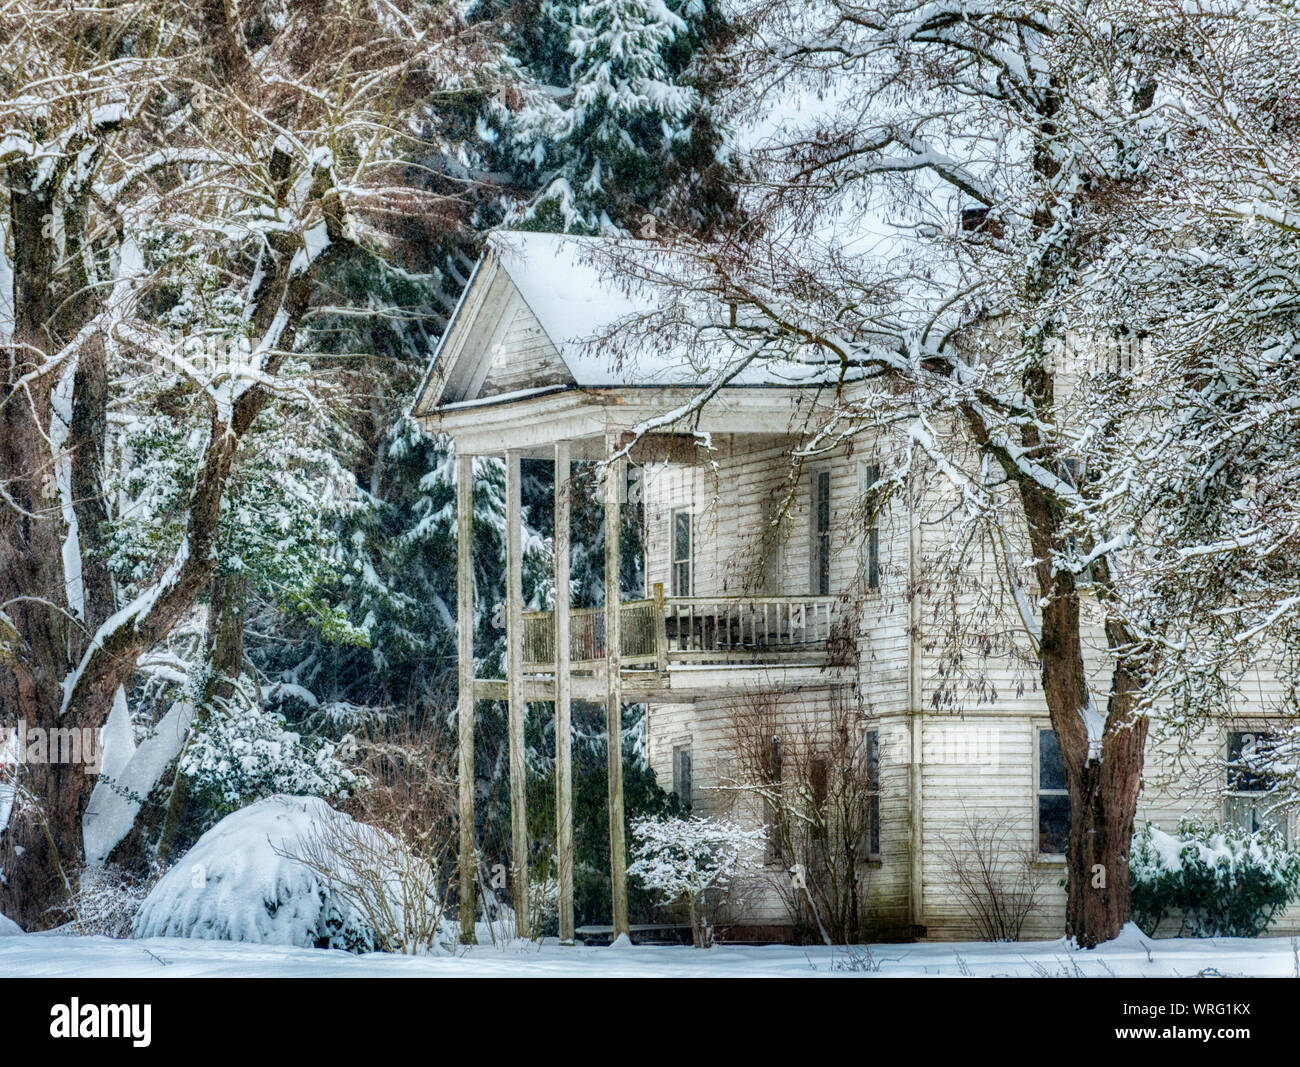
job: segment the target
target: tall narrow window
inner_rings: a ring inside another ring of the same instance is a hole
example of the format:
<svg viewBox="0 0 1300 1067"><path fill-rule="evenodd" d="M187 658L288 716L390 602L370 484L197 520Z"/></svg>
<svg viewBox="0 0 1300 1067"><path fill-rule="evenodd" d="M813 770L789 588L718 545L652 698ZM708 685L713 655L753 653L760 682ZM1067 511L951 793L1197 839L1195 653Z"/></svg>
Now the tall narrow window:
<svg viewBox="0 0 1300 1067"><path fill-rule="evenodd" d="M764 800L764 824L767 838L766 845L766 854L768 862L782 862L785 857L777 806L773 799L782 793L782 746L780 737L772 737L769 742L766 764L765 784L770 796Z"/></svg>
<svg viewBox="0 0 1300 1067"><path fill-rule="evenodd" d="M1253 834L1263 829L1275 829L1289 840L1288 821L1284 814L1273 809L1273 792L1276 782L1263 767L1266 755L1275 738L1275 734L1250 731L1233 731L1228 734L1227 751L1227 793L1225 797L1226 823Z"/></svg>
<svg viewBox="0 0 1300 1067"><path fill-rule="evenodd" d="M673 785L674 791L683 806L689 810L692 806L692 751L689 745L674 747L673 766Z"/></svg>
<svg viewBox="0 0 1300 1067"><path fill-rule="evenodd" d="M1070 824L1070 805L1064 765L1056 735L1053 729L1038 730L1038 772L1036 810L1038 852L1043 855L1055 856L1064 855L1068 841Z"/></svg>
<svg viewBox="0 0 1300 1067"><path fill-rule="evenodd" d="M1072 489L1079 490L1083 485L1086 475L1086 463L1082 458L1066 457L1059 462L1059 474L1063 481ZM1079 545L1077 536L1070 531L1064 538L1066 551L1073 556L1084 546ZM1091 584L1093 577L1091 563L1079 571L1075 580L1081 587Z"/></svg>
<svg viewBox="0 0 1300 1067"><path fill-rule="evenodd" d="M814 595L828 595L830 591L830 561L831 499L831 473L829 468L814 472L813 478L811 508L812 516L811 541L811 588Z"/></svg>
<svg viewBox="0 0 1300 1067"><path fill-rule="evenodd" d="M692 596L693 545L692 517L690 511L677 511L672 514L671 525L671 595L676 596Z"/></svg>
<svg viewBox="0 0 1300 1067"><path fill-rule="evenodd" d="M868 858L878 857L880 853L880 806L879 783L879 731L871 730L866 733L866 758L869 790L867 819L865 839L865 853Z"/></svg>
<svg viewBox="0 0 1300 1067"><path fill-rule="evenodd" d="M874 591L880 589L880 554L879 531L876 511L873 504L869 513L869 524L866 537L867 559L867 583L870 590ZM864 463L859 466L859 494L865 497L880 479L880 467L873 463Z"/></svg>
<svg viewBox="0 0 1300 1067"><path fill-rule="evenodd" d="M783 567L780 518L777 500L770 496L763 499L760 508L761 526L758 545L761 556L764 594L770 596L780 595L782 586L782 571Z"/></svg>

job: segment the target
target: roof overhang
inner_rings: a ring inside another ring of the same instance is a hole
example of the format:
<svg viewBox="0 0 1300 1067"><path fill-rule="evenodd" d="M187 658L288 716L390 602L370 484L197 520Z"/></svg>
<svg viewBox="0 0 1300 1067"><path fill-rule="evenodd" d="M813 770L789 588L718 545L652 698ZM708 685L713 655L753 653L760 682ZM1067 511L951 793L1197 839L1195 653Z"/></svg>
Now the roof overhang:
<svg viewBox="0 0 1300 1067"><path fill-rule="evenodd" d="M607 441L625 441L637 435L679 435L746 434L760 436L800 435L825 386L733 386L720 389L697 409L694 405L702 394L698 387L614 387L586 388L558 386L526 392L448 404L417 417L428 430L448 434L461 454L496 455L515 449L547 456L556 443L567 440L575 445L575 458L600 458L606 455ZM665 419L674 412L682 412L678 419Z"/></svg>

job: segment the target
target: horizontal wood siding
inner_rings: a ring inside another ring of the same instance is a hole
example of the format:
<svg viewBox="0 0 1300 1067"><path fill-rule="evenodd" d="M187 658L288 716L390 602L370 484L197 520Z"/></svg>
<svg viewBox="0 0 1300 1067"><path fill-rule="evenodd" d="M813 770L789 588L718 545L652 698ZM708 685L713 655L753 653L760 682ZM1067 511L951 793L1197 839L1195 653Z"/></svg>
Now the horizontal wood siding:
<svg viewBox="0 0 1300 1067"><path fill-rule="evenodd" d="M761 814L750 797L732 788L739 777L734 757L734 715L744 696L704 700L692 704L654 704L650 705L648 759L661 787L673 788L673 753L678 746L689 745L692 751L694 812L732 818L751 826L761 826ZM880 730L880 763L881 861L864 869L868 919L886 935L897 936L907 918L908 839L907 822L907 728L901 719L869 716L861 721L862 728ZM834 697L829 689L824 687L756 695L752 698L774 701L779 707L785 730L814 732L831 717ZM785 925L790 920L775 883L787 884L789 876L783 864L769 865L745 887L742 920L755 925Z"/></svg>

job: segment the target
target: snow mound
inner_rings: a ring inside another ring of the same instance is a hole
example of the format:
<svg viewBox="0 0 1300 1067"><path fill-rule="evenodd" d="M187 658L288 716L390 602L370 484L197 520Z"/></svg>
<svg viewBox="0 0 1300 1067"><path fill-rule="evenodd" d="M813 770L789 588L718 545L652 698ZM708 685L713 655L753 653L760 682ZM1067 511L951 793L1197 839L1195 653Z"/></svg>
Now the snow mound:
<svg viewBox="0 0 1300 1067"><path fill-rule="evenodd" d="M320 871L316 858L344 835L357 835L375 847L366 850L367 858L388 854L398 846L385 832L360 824L318 798L275 795L234 812L201 836L192 849L160 880L143 903L134 925L135 937L177 937L303 947L340 948L355 952L383 950L418 951L418 946L393 943L403 940L402 930L376 929L375 915L389 916L392 926L403 926L403 901L399 879L383 871L377 879L368 872L364 879L384 897L379 908L369 907L349 891L348 867L358 862L334 853L333 864L344 876L335 880ZM430 895L435 892L431 874L425 884Z"/></svg>
<svg viewBox="0 0 1300 1067"><path fill-rule="evenodd" d="M0 913L0 937L18 936L24 933L17 923Z"/></svg>
<svg viewBox="0 0 1300 1067"><path fill-rule="evenodd" d="M1116 938L1104 944L1107 949L1139 950L1146 951L1151 948L1152 942L1135 923L1129 922L1124 924Z"/></svg>

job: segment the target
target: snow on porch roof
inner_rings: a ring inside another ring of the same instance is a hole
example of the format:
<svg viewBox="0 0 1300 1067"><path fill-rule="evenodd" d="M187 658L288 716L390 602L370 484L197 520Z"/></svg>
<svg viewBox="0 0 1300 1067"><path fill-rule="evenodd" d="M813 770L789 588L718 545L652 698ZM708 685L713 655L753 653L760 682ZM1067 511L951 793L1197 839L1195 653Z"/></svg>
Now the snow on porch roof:
<svg viewBox="0 0 1300 1067"><path fill-rule="evenodd" d="M615 239L517 231L499 231L489 236L482 266L494 259L554 346L577 387L627 387L700 386L716 380L738 356L727 345L717 344L704 351L665 344L638 346L631 358L622 358L601 342L623 322L649 319L664 308L667 300L653 286L614 275L600 257ZM736 386L804 385L826 380L825 367L793 361L768 359L742 368L728 384ZM462 357L449 351L448 340L455 331L474 327L468 288L434 356L430 378L448 382L456 372L455 361ZM477 400L440 385L430 407ZM639 242L618 241L619 255L634 254ZM478 268L469 288L484 283ZM659 251L645 244L647 255L663 256ZM446 358L453 366L437 366Z"/></svg>

